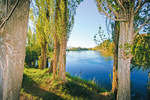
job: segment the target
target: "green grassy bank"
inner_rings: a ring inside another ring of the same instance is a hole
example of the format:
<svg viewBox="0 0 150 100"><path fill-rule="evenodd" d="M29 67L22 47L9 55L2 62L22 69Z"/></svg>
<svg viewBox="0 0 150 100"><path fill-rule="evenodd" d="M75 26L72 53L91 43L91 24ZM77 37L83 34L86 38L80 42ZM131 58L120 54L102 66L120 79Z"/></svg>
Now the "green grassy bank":
<svg viewBox="0 0 150 100"><path fill-rule="evenodd" d="M68 83L63 84L59 79L53 80L52 75L53 74L45 73L48 69L41 70L39 69L29 68L25 67L24 70L23 79L20 97L21 100L108 100L112 99L113 100L113 94L109 92L108 92L104 89L98 87L94 82L90 81L83 80L77 77L73 77L68 73L66 73Z"/></svg>

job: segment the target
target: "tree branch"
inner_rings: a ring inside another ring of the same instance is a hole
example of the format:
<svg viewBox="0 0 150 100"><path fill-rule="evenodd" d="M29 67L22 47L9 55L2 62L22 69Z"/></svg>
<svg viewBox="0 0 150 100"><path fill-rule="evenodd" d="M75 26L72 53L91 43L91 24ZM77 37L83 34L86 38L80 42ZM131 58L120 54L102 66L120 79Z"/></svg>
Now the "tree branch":
<svg viewBox="0 0 150 100"><path fill-rule="evenodd" d="M107 5L110 10L114 13L117 18L120 17L117 15L119 15L116 11L115 12L111 6L113 6L107 3L109 2L106 2L103 0Z"/></svg>
<svg viewBox="0 0 150 100"><path fill-rule="evenodd" d="M136 14L138 12L141 6L141 4L142 0L139 1L139 0L138 1L139 3L135 12Z"/></svg>
<svg viewBox="0 0 150 100"><path fill-rule="evenodd" d="M17 0L15 4L11 10L7 18L5 18L5 19L0 26L0 30L2 27L5 23L11 16L15 9L20 0Z"/></svg>
<svg viewBox="0 0 150 100"><path fill-rule="evenodd" d="M112 17L108 15L108 13L103 10L101 11L108 17L113 20L118 21L127 21L127 19L120 19L112 18Z"/></svg>
<svg viewBox="0 0 150 100"><path fill-rule="evenodd" d="M127 19L121 19L117 18L116 20L116 18L112 18L105 10L101 9L100 13L102 11L107 17L113 20L118 21L127 21ZM101 8L103 7L101 6L102 4L98 2L100 1L96 0L97 4L98 7Z"/></svg>
<svg viewBox="0 0 150 100"><path fill-rule="evenodd" d="M134 17L141 8L147 1L148 0L144 0L143 4L142 1L143 0L140 0L139 5L138 3L137 8L135 12L134 13Z"/></svg>
<svg viewBox="0 0 150 100"><path fill-rule="evenodd" d="M133 36L134 38L142 28L144 26L147 24L150 24L150 22L148 23L146 23L150 20L150 16L140 27L135 33Z"/></svg>
<svg viewBox="0 0 150 100"><path fill-rule="evenodd" d="M125 14L126 11L124 7L120 1L121 0L117 0L119 5L123 8Z"/></svg>

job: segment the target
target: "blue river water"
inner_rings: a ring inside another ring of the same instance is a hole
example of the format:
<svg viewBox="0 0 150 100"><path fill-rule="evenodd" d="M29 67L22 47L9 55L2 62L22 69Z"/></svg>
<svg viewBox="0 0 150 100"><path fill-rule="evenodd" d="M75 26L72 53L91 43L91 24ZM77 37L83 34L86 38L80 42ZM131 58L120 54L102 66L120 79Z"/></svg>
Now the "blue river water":
<svg viewBox="0 0 150 100"><path fill-rule="evenodd" d="M68 72L73 76L77 76L83 79L88 80L94 81L97 85L106 89L109 91L110 91L112 86L111 85L112 76L113 62L113 55L107 52L95 51L67 51L66 66L66 72ZM146 87L148 80L148 71L144 71L141 69L137 70L136 68L131 71L131 92L132 100L147 100L148 98L147 91L147 87Z"/></svg>

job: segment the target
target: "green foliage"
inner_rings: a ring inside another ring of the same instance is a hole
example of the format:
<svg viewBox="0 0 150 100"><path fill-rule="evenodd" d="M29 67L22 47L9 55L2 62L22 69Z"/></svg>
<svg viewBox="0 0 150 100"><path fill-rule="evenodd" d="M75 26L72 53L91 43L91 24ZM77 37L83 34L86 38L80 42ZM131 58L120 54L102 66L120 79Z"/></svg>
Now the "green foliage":
<svg viewBox="0 0 150 100"><path fill-rule="evenodd" d="M144 65L148 67L150 66L150 35L146 34L140 34L135 37L132 49L132 52L134 56L132 60L132 62L136 63L140 65Z"/></svg>
<svg viewBox="0 0 150 100"><path fill-rule="evenodd" d="M38 59L38 57L40 54L40 48L37 43L36 36L36 34L32 33L30 26L27 34L26 49L25 48L26 52L25 63L30 66L33 67L37 67L36 64L36 59Z"/></svg>
<svg viewBox="0 0 150 100"><path fill-rule="evenodd" d="M104 31L100 28L102 27L100 26L98 31L99 32L94 35L94 39L93 39L96 45L98 45L108 38L108 36L107 38L105 33L104 35Z"/></svg>
<svg viewBox="0 0 150 100"><path fill-rule="evenodd" d="M119 44L119 48L123 48L123 47L122 43L120 46Z"/></svg>
<svg viewBox="0 0 150 100"><path fill-rule="evenodd" d="M50 16L54 16L54 12L52 11L50 11L50 9L53 10L55 4L53 0L47 1L49 0L37 0L35 1L34 2L32 7L31 5L30 16L30 20L33 22L36 36L36 40L35 40L37 44L38 45L40 50L40 55L39 53L37 60L38 58L38 64L39 68L43 68L44 66L42 65L43 61L43 54L44 56L46 52L46 58L48 58L52 59L53 57L53 41L52 43L53 32L54 30L52 29L54 24L53 25L54 18ZM28 37L30 38L29 35Z"/></svg>
<svg viewBox="0 0 150 100"><path fill-rule="evenodd" d="M112 41L109 39L108 39L104 41L99 45L97 46L92 49L93 50L99 51L100 50L109 52L113 53L114 51L114 42L110 42Z"/></svg>
<svg viewBox="0 0 150 100"><path fill-rule="evenodd" d="M127 50L131 49L132 45L130 43L126 43L124 44L125 46L125 50Z"/></svg>

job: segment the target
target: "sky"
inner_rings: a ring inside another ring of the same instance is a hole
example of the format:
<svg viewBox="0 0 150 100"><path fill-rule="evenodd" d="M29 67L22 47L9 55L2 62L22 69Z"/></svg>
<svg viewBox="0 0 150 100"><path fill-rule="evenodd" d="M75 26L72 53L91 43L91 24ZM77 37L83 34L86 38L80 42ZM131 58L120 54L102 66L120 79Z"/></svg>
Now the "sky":
<svg viewBox="0 0 150 100"><path fill-rule="evenodd" d="M69 40L67 44L67 47L87 47L85 48L95 47L96 45L94 41L93 42L94 36L97 32L98 33L99 26L101 26L104 31L105 34L106 32L106 27L105 20L105 16L100 14L97 8L96 4L94 0L84 0L84 2L83 2L78 6L75 17L75 21L74 26L70 35Z"/></svg>

